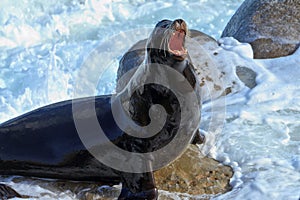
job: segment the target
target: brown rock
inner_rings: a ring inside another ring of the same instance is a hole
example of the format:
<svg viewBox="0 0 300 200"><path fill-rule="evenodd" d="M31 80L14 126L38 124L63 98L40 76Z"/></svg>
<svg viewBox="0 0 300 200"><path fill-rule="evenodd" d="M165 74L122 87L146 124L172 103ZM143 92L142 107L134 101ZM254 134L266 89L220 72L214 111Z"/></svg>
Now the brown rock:
<svg viewBox="0 0 300 200"><path fill-rule="evenodd" d="M165 190L170 192L174 192L187 193L192 195L209 194L213 194L224 193L230 190L231 188L229 184L230 179L234 173L230 167L222 165L220 163L213 159L205 157L201 154L197 146L193 145L190 145L186 152L178 159L171 164L155 173L155 177L158 189Z"/></svg>
<svg viewBox="0 0 300 200"><path fill-rule="evenodd" d="M245 0L245 1L233 16L223 32L222 37L233 37L242 42L246 42L251 44L254 52L254 58L272 58L290 55L291 54L296 51L300 44L300 0Z"/></svg>

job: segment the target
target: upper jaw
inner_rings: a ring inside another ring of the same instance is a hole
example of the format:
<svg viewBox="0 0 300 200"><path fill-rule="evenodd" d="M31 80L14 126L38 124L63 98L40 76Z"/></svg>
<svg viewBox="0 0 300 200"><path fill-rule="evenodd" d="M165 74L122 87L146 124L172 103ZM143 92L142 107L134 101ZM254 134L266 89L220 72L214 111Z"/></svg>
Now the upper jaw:
<svg viewBox="0 0 300 200"><path fill-rule="evenodd" d="M187 26L185 22L179 23L176 21L174 21L171 27L171 32L169 37L168 48L169 53L171 53L175 59L179 60L183 60L186 58L187 54L187 50L185 47L185 38L187 34Z"/></svg>

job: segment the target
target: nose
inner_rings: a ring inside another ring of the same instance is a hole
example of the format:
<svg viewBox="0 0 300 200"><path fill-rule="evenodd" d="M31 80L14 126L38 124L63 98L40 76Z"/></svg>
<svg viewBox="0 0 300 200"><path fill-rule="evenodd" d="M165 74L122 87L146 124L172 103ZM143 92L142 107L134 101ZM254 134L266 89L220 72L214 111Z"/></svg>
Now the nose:
<svg viewBox="0 0 300 200"><path fill-rule="evenodd" d="M176 19L175 21L174 19L173 26L175 30L182 30L186 31L187 30L187 26L185 21L181 19Z"/></svg>
<svg viewBox="0 0 300 200"><path fill-rule="evenodd" d="M185 23L184 20L180 19L176 19L174 22L179 24L180 25L183 23Z"/></svg>

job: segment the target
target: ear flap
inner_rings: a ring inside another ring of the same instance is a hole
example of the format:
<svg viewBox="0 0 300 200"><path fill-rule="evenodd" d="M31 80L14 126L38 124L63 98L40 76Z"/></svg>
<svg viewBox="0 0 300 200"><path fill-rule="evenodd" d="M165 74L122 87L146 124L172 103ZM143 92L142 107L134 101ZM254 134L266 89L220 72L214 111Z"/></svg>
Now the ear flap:
<svg viewBox="0 0 300 200"><path fill-rule="evenodd" d="M183 74L188 81L192 87L194 89L195 89L196 83L196 78L194 72L192 70L193 66L190 62L188 65L190 65L183 70Z"/></svg>

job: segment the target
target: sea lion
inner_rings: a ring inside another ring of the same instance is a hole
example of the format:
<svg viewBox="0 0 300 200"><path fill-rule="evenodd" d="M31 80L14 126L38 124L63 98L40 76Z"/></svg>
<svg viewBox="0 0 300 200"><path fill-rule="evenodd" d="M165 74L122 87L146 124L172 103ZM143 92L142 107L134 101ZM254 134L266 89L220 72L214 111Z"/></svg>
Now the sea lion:
<svg viewBox="0 0 300 200"><path fill-rule="evenodd" d="M106 182L112 184L122 182L122 189L119 199L157 199L157 191L152 171L140 173L134 173L119 171L105 165L98 161L90 152L83 143L78 134L71 107L79 108L83 105L93 101L98 122L108 138L113 144L129 152L139 153L154 152L169 144L175 137L182 122L181 106L173 92L169 89L153 83L140 86L127 101L129 102L129 115L135 123L141 126L147 126L151 120L148 113L151 106L159 103L167 112L166 122L161 130L154 136L147 138L137 138L121 130L115 122L111 105L117 100L112 99L112 95L99 96L65 101L46 106L30 112L0 124L0 175L16 175L84 181L93 181ZM131 79L126 87L116 95L118 100L124 104L122 97L126 96L136 78L149 78L147 71L155 66L164 65L176 70L184 76L193 91L185 91L182 87L182 81L168 77L163 77L176 85L183 94L199 90L196 77L184 46L186 35L188 31L186 23L179 19L174 21L164 20L157 24L147 42L146 61L144 68L140 66L136 76ZM200 116L189 111L189 122L185 126L187 141L192 140L198 128ZM87 122L91 120L90 110L82 109L82 120ZM201 108L200 98L198 95L195 103L197 110ZM12 194L1 194L5 199ZM151 170L151 161L145 160Z"/></svg>
<svg viewBox="0 0 300 200"><path fill-rule="evenodd" d="M133 75L136 69L137 70L139 66L143 65L144 62L147 62L147 49L149 49L148 44L149 46L149 42L148 38L143 40L139 41L132 46L122 57L119 62L119 66L117 72L117 82L120 81L121 77L130 71ZM204 143L205 139L204 135L199 132L201 131L197 130L197 132L194 137L194 138L191 143L194 144L200 144ZM117 84L116 91L117 92L118 92L122 91L129 81L130 77L127 79L123 79L121 83ZM195 30L188 30L187 36L194 38L199 37L199 33L201 36L205 35L200 32ZM186 51L186 54L188 61L189 59L189 63L192 63L191 58L188 51ZM169 23L170 21L168 20L164 21L164 20L160 22L163 23ZM192 66L194 72L196 68L197 69L194 65L190 65ZM213 39L211 38L204 38L207 40ZM202 90L198 89L199 92L202 93ZM201 85L198 80L197 82L201 87ZM195 79L199 80L199 77ZM159 58L159 53L158 56ZM196 75L197 77L197 72Z"/></svg>
<svg viewBox="0 0 300 200"><path fill-rule="evenodd" d="M188 33L186 22L180 19L179 19L173 21L167 20L163 20L158 23L147 41L145 51L145 63L141 62L135 66L137 69L132 78L129 74L130 79L128 85L126 78L125 81L126 84L125 89L122 85L124 80L116 86L122 91L126 90L131 81L140 76L141 77L154 67L157 65L164 65L176 70L182 74L189 83L197 96L196 103L199 106L195 109L201 110L200 88L194 70L194 68L189 58L188 53L185 47L185 38ZM164 140L159 135L152 138L153 144L158 144L149 148L159 149L161 144L167 144L172 140L178 128L178 121L180 121L181 116L180 105L170 90L154 84L148 84L133 94L129 106L130 113L134 121L138 124L144 126L151 122L148 115L142 113L147 113L152 103L153 104L160 104L166 109L168 113L172 113L172 117L167 118L167 123L172 122L165 126L167 131L163 134ZM146 143L142 138L138 140L141 145L135 145L134 148L138 148L138 152L142 151ZM173 77L167 77L169 80L177 83L178 90L180 90L181 81ZM132 196L132 191L122 189L121 196ZM134 178L127 178L125 182L126 184L133 185ZM198 130L198 127L195 127L193 135L194 136ZM128 177L136 177L136 174L128 174ZM119 78L131 69L119 75ZM157 78L162 77L157 74ZM169 102L173 102L171 107ZM197 115L195 115L188 120L190 120ZM194 138L191 136L190 141ZM152 179L153 177L147 176Z"/></svg>

